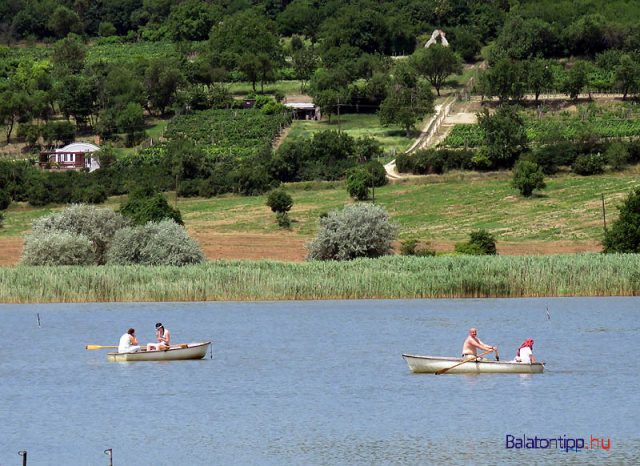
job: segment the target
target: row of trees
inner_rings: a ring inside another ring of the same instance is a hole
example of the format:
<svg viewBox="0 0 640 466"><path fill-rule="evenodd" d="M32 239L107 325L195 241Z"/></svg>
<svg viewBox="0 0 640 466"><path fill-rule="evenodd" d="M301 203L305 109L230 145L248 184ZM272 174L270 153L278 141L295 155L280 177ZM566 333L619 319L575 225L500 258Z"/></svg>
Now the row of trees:
<svg viewBox="0 0 640 466"><path fill-rule="evenodd" d="M501 101L512 100L520 100L527 94L532 94L537 102L542 93L565 93L572 99L576 99L581 93L602 92L617 92L623 94L623 99L640 94L640 57L637 52L623 52L612 50L597 55L595 61L577 60L564 64L549 59L537 58L526 60L515 60L508 58L499 58L484 72L480 75L476 88L479 93L487 97L498 97Z"/></svg>

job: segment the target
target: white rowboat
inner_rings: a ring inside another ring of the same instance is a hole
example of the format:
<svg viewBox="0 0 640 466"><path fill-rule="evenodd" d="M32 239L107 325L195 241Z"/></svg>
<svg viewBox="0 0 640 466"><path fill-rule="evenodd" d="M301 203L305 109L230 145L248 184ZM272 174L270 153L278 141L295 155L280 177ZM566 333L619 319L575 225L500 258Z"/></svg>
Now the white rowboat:
<svg viewBox="0 0 640 466"><path fill-rule="evenodd" d="M107 354L108 361L113 362L151 361L166 361L202 359L206 354L211 342L200 342L194 343L176 345L172 345L169 349L149 351L142 351L130 353L122 353L112 352Z"/></svg>
<svg viewBox="0 0 640 466"><path fill-rule="evenodd" d="M498 373L525 374L543 373L544 369L544 363L531 363L533 364L504 361L481 360L479 361L469 361L454 368L444 373L449 374L465 374ZM423 356L419 355L403 354L403 357L413 373L435 373L441 370L446 369L462 362L462 358L432 356Z"/></svg>

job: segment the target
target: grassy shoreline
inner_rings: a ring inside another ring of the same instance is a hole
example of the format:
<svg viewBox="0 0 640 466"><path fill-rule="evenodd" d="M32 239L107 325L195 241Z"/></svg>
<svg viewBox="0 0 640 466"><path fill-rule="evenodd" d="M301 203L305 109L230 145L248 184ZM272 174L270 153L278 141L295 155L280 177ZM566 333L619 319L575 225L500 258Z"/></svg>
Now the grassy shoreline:
<svg viewBox="0 0 640 466"><path fill-rule="evenodd" d="M391 256L378 259L364 259L346 262L313 262L297 263L266 261L217 261L191 267L26 267L0 268L0 303L106 302L151 301L205 301L361 299L404 299L427 298L591 296L632 296L640 293L640 255L580 254L582 255L477 257L471 256L445 256L430 258Z"/></svg>

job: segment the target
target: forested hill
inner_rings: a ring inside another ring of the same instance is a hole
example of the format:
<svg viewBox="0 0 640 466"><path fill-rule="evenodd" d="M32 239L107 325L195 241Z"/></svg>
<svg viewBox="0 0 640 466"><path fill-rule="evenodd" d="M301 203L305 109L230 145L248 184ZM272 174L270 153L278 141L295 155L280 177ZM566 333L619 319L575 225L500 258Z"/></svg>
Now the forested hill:
<svg viewBox="0 0 640 466"><path fill-rule="evenodd" d="M248 10L270 22L276 32L283 37L299 35L323 42L328 47L339 45L352 47L367 53L400 54L412 53L417 37L438 27L446 28L448 36L455 39L461 49L486 44L498 35L497 43L512 51L513 58L524 58L529 55L560 56L572 54L594 54L609 48L637 49L640 44L640 2L632 0L402 0L381 2L369 0L273 0L261 1L235 0L210 1L194 0L5 0L0 3L0 40L7 45L23 40L52 41L65 37L71 32L90 38L120 36L132 41L145 40L199 41L208 39L213 28L230 17L240 15Z"/></svg>

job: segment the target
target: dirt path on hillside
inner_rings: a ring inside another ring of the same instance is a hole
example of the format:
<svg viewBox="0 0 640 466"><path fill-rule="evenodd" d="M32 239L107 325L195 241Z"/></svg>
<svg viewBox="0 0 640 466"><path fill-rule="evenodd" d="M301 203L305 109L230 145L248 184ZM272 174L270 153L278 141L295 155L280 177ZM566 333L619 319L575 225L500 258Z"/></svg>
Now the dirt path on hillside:
<svg viewBox="0 0 640 466"><path fill-rule="evenodd" d="M299 262L304 260L306 256L305 244L310 239L284 234L243 234L199 233L191 232L192 236L197 239L209 260L275 260ZM503 242L498 241L497 245L498 253L502 255L534 255L557 254L571 254L587 252L599 252L603 249L598 241L549 241ZM0 238L0 266L10 266L15 265L19 262L22 251L23 239L16 237ZM439 252L453 252L455 241L430 241L429 246ZM399 242L394 248L399 251Z"/></svg>

